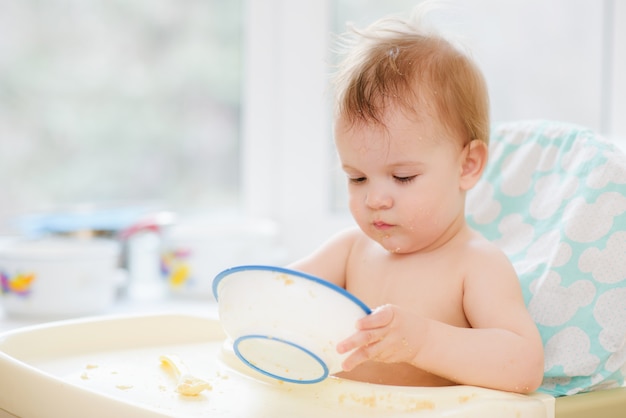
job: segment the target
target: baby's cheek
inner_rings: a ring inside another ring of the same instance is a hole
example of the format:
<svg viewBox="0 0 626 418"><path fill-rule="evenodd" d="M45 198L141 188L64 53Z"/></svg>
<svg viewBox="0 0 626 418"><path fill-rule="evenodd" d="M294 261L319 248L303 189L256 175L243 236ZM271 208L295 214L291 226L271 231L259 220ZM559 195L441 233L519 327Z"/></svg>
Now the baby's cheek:
<svg viewBox="0 0 626 418"><path fill-rule="evenodd" d="M352 200L350 200L349 203L349 208L353 218L359 225L359 226L363 227L366 222L364 211L360 205Z"/></svg>
<svg viewBox="0 0 626 418"><path fill-rule="evenodd" d="M415 233L435 227L440 223L440 219L441 211L437 208L433 208L426 205L420 205L413 209L405 224L405 229Z"/></svg>
<svg viewBox="0 0 626 418"><path fill-rule="evenodd" d="M424 224L422 218L421 220L418 214L414 214L414 215L410 217L404 225L404 227L407 231L411 232L415 232L419 230L420 228L420 224Z"/></svg>

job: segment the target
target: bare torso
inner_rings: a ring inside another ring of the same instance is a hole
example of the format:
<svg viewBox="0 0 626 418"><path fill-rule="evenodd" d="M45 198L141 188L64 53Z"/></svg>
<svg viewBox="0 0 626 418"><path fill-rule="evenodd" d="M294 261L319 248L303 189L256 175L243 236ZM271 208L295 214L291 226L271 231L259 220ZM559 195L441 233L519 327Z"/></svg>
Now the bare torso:
<svg viewBox="0 0 626 418"><path fill-rule="evenodd" d="M346 266L346 289L371 307L375 307L390 304L398 305L417 314L459 327L470 327L463 310L463 289L467 263L465 259L468 255L468 244L466 240L450 243L443 248L426 253L422 253L399 255L388 252L375 242L364 237L355 241ZM405 363L386 363L369 361L348 372L342 372L338 376L354 380L376 383L409 386L447 386L455 383Z"/></svg>

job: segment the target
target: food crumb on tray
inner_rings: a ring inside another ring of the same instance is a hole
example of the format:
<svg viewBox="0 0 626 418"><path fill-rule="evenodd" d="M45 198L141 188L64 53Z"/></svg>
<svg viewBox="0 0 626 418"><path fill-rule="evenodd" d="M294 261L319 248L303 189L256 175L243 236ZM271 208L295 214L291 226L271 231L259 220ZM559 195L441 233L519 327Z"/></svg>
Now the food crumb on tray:
<svg viewBox="0 0 626 418"><path fill-rule="evenodd" d="M172 369L177 377L178 381L176 391L180 394L186 396L196 396L205 390L212 390L211 384L206 381L191 374L186 366L180 358L180 357L174 354L160 355L161 367L168 367Z"/></svg>

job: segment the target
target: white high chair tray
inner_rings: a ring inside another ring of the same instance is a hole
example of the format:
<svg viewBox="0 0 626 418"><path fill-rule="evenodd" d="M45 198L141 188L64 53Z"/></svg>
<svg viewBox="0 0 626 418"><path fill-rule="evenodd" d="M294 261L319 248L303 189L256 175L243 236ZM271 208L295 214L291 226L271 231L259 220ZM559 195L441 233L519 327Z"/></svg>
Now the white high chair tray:
<svg viewBox="0 0 626 418"><path fill-rule="evenodd" d="M227 348L219 322L209 318L181 315L152 315L148 316L121 316L65 321L15 330L0 335L0 409L23 418L49 416L106 418L114 416L151 417L179 416L184 417L240 417L244 418L307 417L479 417L554 418L554 397L538 394L526 396L467 386L440 388L395 387L360 383L332 377L314 385L302 385L280 382L256 373L243 365ZM176 353L188 367L190 373L208 381L213 387L197 396L183 396L176 392L176 377L170 370L161 366L159 356Z"/></svg>

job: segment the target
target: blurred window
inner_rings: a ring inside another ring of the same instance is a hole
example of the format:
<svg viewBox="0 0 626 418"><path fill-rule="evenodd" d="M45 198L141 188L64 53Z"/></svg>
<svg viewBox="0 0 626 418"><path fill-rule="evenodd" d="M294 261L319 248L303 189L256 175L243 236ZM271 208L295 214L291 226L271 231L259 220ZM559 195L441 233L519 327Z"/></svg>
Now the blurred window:
<svg viewBox="0 0 626 418"><path fill-rule="evenodd" d="M0 219L5 220L24 211L38 211L78 203L156 203L175 209L195 210L239 205L239 154L243 0L195 0L1 0L0 5L0 196Z"/></svg>
<svg viewBox="0 0 626 418"><path fill-rule="evenodd" d="M345 178L338 163L332 141L329 80L332 62L333 34L344 32L348 20L360 28L389 13L407 14L420 1L410 0L76 0L0 0L0 209L0 231L11 216L75 203L154 202L174 211L195 212L237 208L254 217L271 218L280 224L284 244L296 255L303 255L339 228L353 223L346 208ZM617 0L552 0L509 0L450 0L451 9L432 15L435 26L467 43L485 74L490 88L493 121L529 118L557 119L586 125L608 135L624 138L624 89L626 6Z"/></svg>

